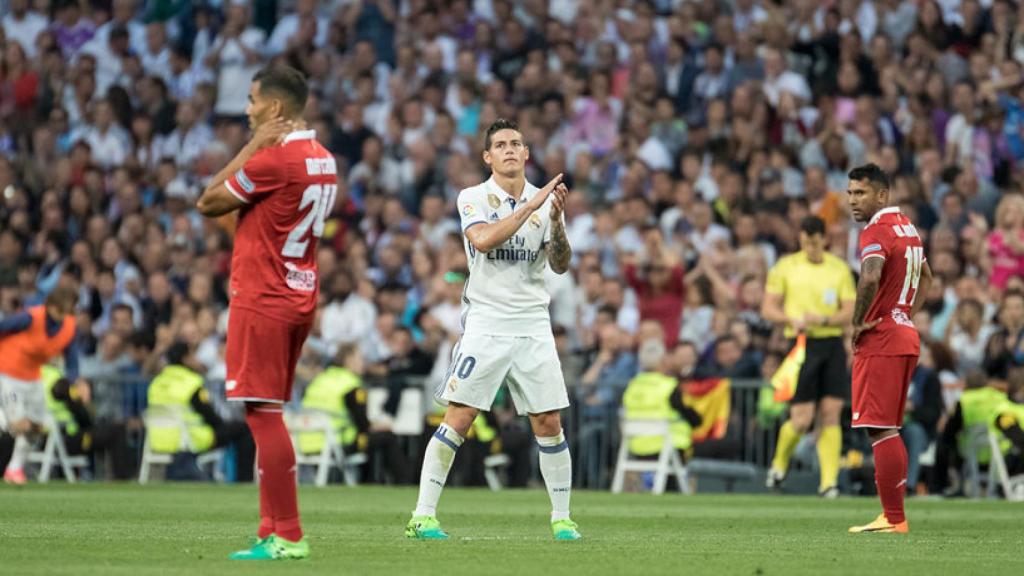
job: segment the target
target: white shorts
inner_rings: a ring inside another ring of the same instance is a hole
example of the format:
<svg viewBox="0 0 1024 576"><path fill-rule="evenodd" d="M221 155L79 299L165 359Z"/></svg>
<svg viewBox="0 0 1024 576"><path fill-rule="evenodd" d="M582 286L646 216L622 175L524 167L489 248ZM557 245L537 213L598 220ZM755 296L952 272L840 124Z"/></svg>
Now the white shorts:
<svg viewBox="0 0 1024 576"><path fill-rule="evenodd" d="M519 415L543 413L563 409L570 405L553 336L539 337L489 336L466 333L452 351L452 363L446 375L435 392L435 397L443 403L454 402L489 412L501 384L506 382Z"/></svg>
<svg viewBox="0 0 1024 576"><path fill-rule="evenodd" d="M41 382L24 381L0 374L0 409L8 426L12 423L26 418L30 421L37 424L43 424L46 420L47 411L45 391Z"/></svg>

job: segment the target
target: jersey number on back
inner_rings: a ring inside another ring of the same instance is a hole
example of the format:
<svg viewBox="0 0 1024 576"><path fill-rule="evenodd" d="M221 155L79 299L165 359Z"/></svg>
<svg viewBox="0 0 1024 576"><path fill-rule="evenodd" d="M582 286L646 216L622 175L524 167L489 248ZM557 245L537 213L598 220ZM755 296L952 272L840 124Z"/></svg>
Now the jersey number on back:
<svg viewBox="0 0 1024 576"><path fill-rule="evenodd" d="M902 291L901 292L898 305L908 305L912 303L918 287L923 263L923 247L918 247L908 246L905 251L906 265L906 274ZM908 295L910 300L908 303Z"/></svg>
<svg viewBox="0 0 1024 576"><path fill-rule="evenodd" d="M333 184L313 184L306 188L299 206L299 211L304 210L312 204L312 208L308 212L289 234L282 250L282 256L290 258L303 258L309 245L309 239L307 235L311 228L314 237L319 238L323 235L326 217L333 207L337 190L337 186Z"/></svg>

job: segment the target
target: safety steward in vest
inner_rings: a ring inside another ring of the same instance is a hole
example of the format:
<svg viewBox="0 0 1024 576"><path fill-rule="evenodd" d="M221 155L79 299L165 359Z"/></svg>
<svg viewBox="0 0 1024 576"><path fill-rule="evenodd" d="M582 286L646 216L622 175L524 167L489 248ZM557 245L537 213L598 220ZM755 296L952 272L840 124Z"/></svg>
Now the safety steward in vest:
<svg viewBox="0 0 1024 576"><path fill-rule="evenodd" d="M1010 381L1010 390L1007 400L996 407L990 426L1000 440L1000 444L1004 454L1009 475L1013 476L1024 472L1024 379L1011 374Z"/></svg>
<svg viewBox="0 0 1024 576"><path fill-rule="evenodd" d="M324 411L330 414L335 425L336 435L347 454L361 452L367 454L368 460L364 468L364 473L374 470L373 461L381 458L393 482L398 484L407 483L409 479L407 460L395 435L388 429L372 425L367 416L367 391L363 384L365 361L357 344L342 344L336 353L331 365L315 378L305 390L302 404L304 408ZM299 450L306 454L320 452L326 437L319 433L303 433L299 439Z"/></svg>
<svg viewBox="0 0 1024 576"><path fill-rule="evenodd" d="M73 289L59 286L48 295L44 305L36 306L10 316L0 321L0 429L6 430L8 436L3 443L10 445L12 435L14 439L11 458L4 473L4 481L21 485L26 481L23 466L31 445L29 437L40 433L47 418L46 392L41 382L43 366L57 356L64 355L65 371L73 381L78 376L78 353L75 341L76 325L73 311L78 298Z"/></svg>
<svg viewBox="0 0 1024 576"><path fill-rule="evenodd" d="M668 420L672 444L685 462L692 454L692 429L700 424L700 415L685 406L678 410L674 405L674 400L677 396L678 381L675 377L664 374L666 350L662 340L649 340L642 343L639 350L640 371L629 383L624 393L622 401L626 420ZM665 439L660 436L641 436L630 439L629 451L639 458L657 459Z"/></svg>
<svg viewBox="0 0 1024 576"><path fill-rule="evenodd" d="M942 492L947 488L950 464L954 464L956 469L960 469L967 442L967 432L975 425L990 425L996 416L998 408L1007 404L1008 398L1006 393L1009 364L1005 359L999 358L986 363L985 370L987 375L980 372L969 374L966 380L966 387L944 427L936 448L935 477L933 491ZM991 455L987 447L978 451L978 463L983 466L988 465Z"/></svg>
<svg viewBox="0 0 1024 576"><path fill-rule="evenodd" d="M165 355L167 363L163 370L150 382L148 390L148 405L181 408L187 423L192 446L198 454L236 442L237 468L238 481L251 481L255 450L246 425L243 421L225 421L216 412L209 400L209 394L204 385L204 377L193 369L197 364L187 343L179 341L170 346ZM179 430L175 428L151 427L146 430L153 448L157 452L171 453L184 452Z"/></svg>

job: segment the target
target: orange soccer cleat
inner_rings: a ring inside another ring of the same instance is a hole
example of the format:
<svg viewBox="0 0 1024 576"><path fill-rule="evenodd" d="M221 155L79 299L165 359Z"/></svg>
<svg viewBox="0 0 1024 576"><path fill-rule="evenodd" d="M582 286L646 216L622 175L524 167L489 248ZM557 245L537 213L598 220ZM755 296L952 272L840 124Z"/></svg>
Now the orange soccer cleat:
<svg viewBox="0 0 1024 576"><path fill-rule="evenodd" d="M880 514L874 521L866 525L860 526L854 526L849 528L849 533L867 533L871 532L880 533L899 533L904 534L909 532L908 524L906 520L897 524L890 523L884 514Z"/></svg>

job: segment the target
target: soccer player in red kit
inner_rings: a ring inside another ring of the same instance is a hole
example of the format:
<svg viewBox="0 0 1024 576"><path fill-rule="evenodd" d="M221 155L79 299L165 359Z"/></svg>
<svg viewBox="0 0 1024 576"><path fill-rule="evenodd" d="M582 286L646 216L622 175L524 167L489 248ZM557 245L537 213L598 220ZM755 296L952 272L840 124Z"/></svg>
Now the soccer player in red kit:
<svg viewBox="0 0 1024 576"><path fill-rule="evenodd" d="M903 419L909 383L920 353L920 337L911 319L923 304L932 276L924 255L922 241L915 227L898 207L890 207L889 178L879 166L868 163L849 172L848 199L855 221L868 223L860 235L861 272L854 309L852 339L854 350L852 389L852 428L866 428L872 441L876 483L884 512L870 524L850 528L850 533L873 532L907 533L908 529L903 504L908 462L907 453L899 432Z"/></svg>
<svg viewBox="0 0 1024 576"><path fill-rule="evenodd" d="M198 209L206 217L221 217L239 211L231 265L229 317L226 348L227 399L245 402L246 419L257 446L261 519L254 547L230 555L232 559L270 560L307 557L309 552L300 524L296 491L295 457L291 440L283 420L283 404L290 399L296 363L313 322L318 295L317 243L336 198L336 166L332 155L316 141L314 130L305 130L301 119L309 89L301 72L283 65L262 69L252 80L247 114L254 133L251 140L211 182L198 201Z"/></svg>

